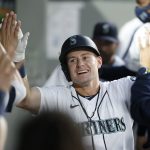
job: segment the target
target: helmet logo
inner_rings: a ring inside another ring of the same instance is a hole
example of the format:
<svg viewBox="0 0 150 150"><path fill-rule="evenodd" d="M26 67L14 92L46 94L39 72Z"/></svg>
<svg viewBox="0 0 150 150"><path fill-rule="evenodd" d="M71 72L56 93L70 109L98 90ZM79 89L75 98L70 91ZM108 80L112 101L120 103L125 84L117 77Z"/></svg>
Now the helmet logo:
<svg viewBox="0 0 150 150"><path fill-rule="evenodd" d="M104 24L102 28L103 28L103 33L106 34L109 32L110 28L111 27L107 24Z"/></svg>
<svg viewBox="0 0 150 150"><path fill-rule="evenodd" d="M78 42L77 41L75 37L71 37L70 40L70 45L74 45Z"/></svg>

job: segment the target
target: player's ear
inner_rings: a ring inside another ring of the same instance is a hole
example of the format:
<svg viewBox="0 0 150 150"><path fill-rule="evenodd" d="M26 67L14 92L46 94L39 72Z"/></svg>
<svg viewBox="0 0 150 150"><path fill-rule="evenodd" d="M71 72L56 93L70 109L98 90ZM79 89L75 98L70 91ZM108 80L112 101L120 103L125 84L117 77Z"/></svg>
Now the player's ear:
<svg viewBox="0 0 150 150"><path fill-rule="evenodd" d="M100 56L97 57L98 64L98 68L101 68L102 62L102 57Z"/></svg>

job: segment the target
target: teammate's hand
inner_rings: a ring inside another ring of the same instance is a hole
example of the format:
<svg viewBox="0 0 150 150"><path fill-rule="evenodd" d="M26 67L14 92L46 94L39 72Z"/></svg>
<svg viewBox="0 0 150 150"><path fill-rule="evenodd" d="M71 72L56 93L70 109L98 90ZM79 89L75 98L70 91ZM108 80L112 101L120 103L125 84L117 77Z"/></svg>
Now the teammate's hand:
<svg viewBox="0 0 150 150"><path fill-rule="evenodd" d="M150 29L145 28L145 30L139 38L139 42L140 54L140 62L141 66L145 67L150 69Z"/></svg>
<svg viewBox="0 0 150 150"><path fill-rule="evenodd" d="M23 37L19 40L15 54L13 61L15 62L19 62L23 60L24 60L25 56L25 52L28 41L28 38L30 34L28 31L27 33L25 33Z"/></svg>
<svg viewBox="0 0 150 150"><path fill-rule="evenodd" d="M7 51L12 51L16 50L18 43L18 36L19 30L21 26L21 22L16 20L16 15L12 10L11 12L6 14L5 18L3 20L0 32L0 39L2 44L6 50Z"/></svg>

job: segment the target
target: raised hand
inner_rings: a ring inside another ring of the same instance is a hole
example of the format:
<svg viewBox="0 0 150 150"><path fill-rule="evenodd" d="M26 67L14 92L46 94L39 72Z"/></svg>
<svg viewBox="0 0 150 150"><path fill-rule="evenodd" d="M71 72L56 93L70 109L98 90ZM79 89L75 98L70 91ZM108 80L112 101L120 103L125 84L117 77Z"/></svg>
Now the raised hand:
<svg viewBox="0 0 150 150"><path fill-rule="evenodd" d="M10 87L12 78L14 77L13 75L16 70L16 68L14 64L11 62L13 61L11 61L14 54L14 51L8 51L7 54L4 48L0 42L0 90L4 91L8 91Z"/></svg>
<svg viewBox="0 0 150 150"><path fill-rule="evenodd" d="M143 32L141 36L140 36L138 40L139 40L140 55L140 62L141 66L145 67L150 69L150 29L146 28L145 27L145 31L144 29Z"/></svg>
<svg viewBox="0 0 150 150"><path fill-rule="evenodd" d="M21 26L21 22L16 20L16 18L17 18L15 13L12 10L11 12L6 14L5 18L3 20L0 32L0 39L2 44L6 50L7 51L12 51L16 50L18 43L18 36L19 30Z"/></svg>
<svg viewBox="0 0 150 150"><path fill-rule="evenodd" d="M27 33L25 33L21 39L19 39L17 47L13 61L16 62L20 62L25 59L25 53L28 41L28 38L30 34L28 31Z"/></svg>

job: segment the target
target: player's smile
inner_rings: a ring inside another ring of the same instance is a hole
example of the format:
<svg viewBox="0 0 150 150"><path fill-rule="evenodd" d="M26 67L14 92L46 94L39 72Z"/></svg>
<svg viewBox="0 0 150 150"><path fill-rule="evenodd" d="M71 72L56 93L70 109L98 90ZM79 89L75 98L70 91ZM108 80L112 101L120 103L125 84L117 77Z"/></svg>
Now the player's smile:
<svg viewBox="0 0 150 150"><path fill-rule="evenodd" d="M77 73L79 75L85 74L89 72L89 70L85 69L87 70L83 69L85 70L78 70Z"/></svg>

